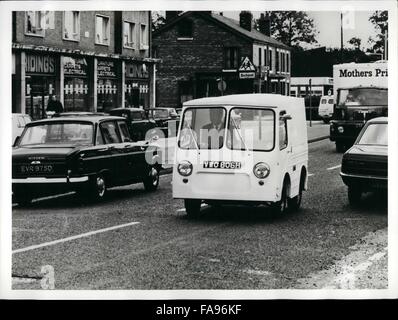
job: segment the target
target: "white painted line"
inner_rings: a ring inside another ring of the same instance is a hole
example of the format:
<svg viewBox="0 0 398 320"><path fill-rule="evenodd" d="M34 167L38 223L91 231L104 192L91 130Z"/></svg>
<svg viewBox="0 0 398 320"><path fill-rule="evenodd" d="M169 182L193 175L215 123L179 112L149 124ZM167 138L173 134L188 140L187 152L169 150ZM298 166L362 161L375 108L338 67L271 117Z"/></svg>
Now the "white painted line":
<svg viewBox="0 0 398 320"><path fill-rule="evenodd" d="M335 166L325 169L328 170L333 170L341 167L341 163L340 165Z"/></svg>
<svg viewBox="0 0 398 320"><path fill-rule="evenodd" d="M308 172L308 177L310 177L314 175L315 174L309 173Z"/></svg>
<svg viewBox="0 0 398 320"><path fill-rule="evenodd" d="M81 238L90 236L96 234L118 229L137 224L141 223L139 222L132 222L124 224L115 226L97 230L65 238L40 244L27 247L19 249L12 251L13 254L32 250L61 243Z"/></svg>

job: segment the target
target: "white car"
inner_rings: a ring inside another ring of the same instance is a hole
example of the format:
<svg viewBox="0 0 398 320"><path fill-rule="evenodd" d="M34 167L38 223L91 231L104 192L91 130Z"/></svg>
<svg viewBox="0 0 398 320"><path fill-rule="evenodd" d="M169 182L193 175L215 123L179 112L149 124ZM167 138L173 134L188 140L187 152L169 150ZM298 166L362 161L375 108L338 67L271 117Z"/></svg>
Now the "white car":
<svg viewBox="0 0 398 320"><path fill-rule="evenodd" d="M307 187L308 161L308 147L304 99L273 94L243 94L192 100L184 103L176 145L175 162L173 169L173 198L184 199L187 216L195 216L199 214L202 202L210 204L238 203L253 204L268 204L274 212L281 214L289 209L296 210L300 207L302 194ZM239 125L237 122L236 115L239 115Z"/></svg>
<svg viewBox="0 0 398 320"><path fill-rule="evenodd" d="M320 103L318 108L318 112L319 116L323 119L324 123L328 123L332 117L333 116L333 112L334 100L333 96L322 96L320 100Z"/></svg>
<svg viewBox="0 0 398 320"><path fill-rule="evenodd" d="M13 145L15 141L18 136L21 136L26 124L31 122L32 120L30 116L26 114L18 113L13 113L12 116L12 143Z"/></svg>

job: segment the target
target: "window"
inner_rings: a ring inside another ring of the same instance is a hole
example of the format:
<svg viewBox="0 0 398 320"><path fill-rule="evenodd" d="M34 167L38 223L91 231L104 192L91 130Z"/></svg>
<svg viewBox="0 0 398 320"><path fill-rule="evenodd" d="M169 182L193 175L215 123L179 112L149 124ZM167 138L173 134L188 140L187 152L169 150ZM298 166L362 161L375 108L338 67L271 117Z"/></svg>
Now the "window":
<svg viewBox="0 0 398 320"><path fill-rule="evenodd" d="M268 51L269 53L269 69L272 70L273 70L273 64L272 66L273 62L272 57L272 52L274 51L270 50Z"/></svg>
<svg viewBox="0 0 398 320"><path fill-rule="evenodd" d="M96 15L96 26L95 24L96 32L95 44L109 45L110 31L109 21L109 17L102 16Z"/></svg>
<svg viewBox="0 0 398 320"><path fill-rule="evenodd" d="M63 39L66 40L73 40L78 41L80 38L80 18L79 11L65 11L64 14L64 28Z"/></svg>
<svg viewBox="0 0 398 320"><path fill-rule="evenodd" d="M261 66L262 64L262 49L260 48L258 48L258 66Z"/></svg>
<svg viewBox="0 0 398 320"><path fill-rule="evenodd" d="M192 21L188 19L183 19L178 25L178 38L187 38L191 39L193 36L193 25Z"/></svg>
<svg viewBox="0 0 398 320"><path fill-rule="evenodd" d="M280 53L279 51L276 51L275 67L276 72L280 71L279 63Z"/></svg>
<svg viewBox="0 0 398 320"><path fill-rule="evenodd" d="M96 138L96 145L103 145L104 143L104 142L101 132L100 128L97 129Z"/></svg>
<svg viewBox="0 0 398 320"><path fill-rule="evenodd" d="M235 69L239 68L239 64L238 66L239 61L238 52L238 48L225 48L224 51L224 65L225 69Z"/></svg>
<svg viewBox="0 0 398 320"><path fill-rule="evenodd" d="M140 29L140 50L146 50L150 47L148 45L148 40L147 25L143 24L141 24Z"/></svg>
<svg viewBox="0 0 398 320"><path fill-rule="evenodd" d="M286 68L287 66L286 70L289 74L290 72L290 54L288 53L286 53L286 61L287 63Z"/></svg>
<svg viewBox="0 0 398 320"><path fill-rule="evenodd" d="M280 113L279 124L279 144L280 150L281 150L287 147L288 142L287 131L287 120L282 117L285 113L286 112L282 112Z"/></svg>
<svg viewBox="0 0 398 320"><path fill-rule="evenodd" d="M119 143L121 142L120 136L119 136L117 131L116 124L113 122L106 122L101 124L101 128L105 141L106 144Z"/></svg>
<svg viewBox="0 0 398 320"><path fill-rule="evenodd" d="M134 48L136 40L135 33L135 24L133 23L128 22L124 22L123 33L123 38L124 36L123 43L124 47Z"/></svg>
<svg viewBox="0 0 398 320"><path fill-rule="evenodd" d="M25 33L29 35L34 35L43 37L44 35L44 31L45 17L44 12L40 11L27 11L25 17Z"/></svg>
<svg viewBox="0 0 398 320"><path fill-rule="evenodd" d="M268 54L267 53L267 49L264 49L264 65L267 66L268 65L267 62Z"/></svg>
<svg viewBox="0 0 398 320"><path fill-rule="evenodd" d="M133 140L131 140L129 131L127 125L125 121L118 121L119 131L121 135L122 141L123 142L130 142Z"/></svg>

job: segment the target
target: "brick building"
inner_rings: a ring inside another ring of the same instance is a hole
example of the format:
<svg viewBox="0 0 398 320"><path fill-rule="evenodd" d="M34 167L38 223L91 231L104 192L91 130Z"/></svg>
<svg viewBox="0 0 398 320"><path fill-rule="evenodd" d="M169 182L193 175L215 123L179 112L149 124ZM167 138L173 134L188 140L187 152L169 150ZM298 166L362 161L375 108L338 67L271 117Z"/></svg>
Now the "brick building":
<svg viewBox="0 0 398 320"><path fill-rule="evenodd" d="M150 11L16 11L13 14L13 32L12 55L13 68L12 79L12 111L30 114L35 119L43 117L50 94L55 94L62 103L65 111L106 111L112 108L122 106L149 107L154 105L154 76L156 59L151 58L151 16Z"/></svg>
<svg viewBox="0 0 398 320"><path fill-rule="evenodd" d="M269 23L263 15L260 20L260 32L253 28L252 14L247 11L240 12L240 22L211 12L189 11L184 13L174 14L172 18L168 18L166 12L166 24L153 33L153 44L154 56L162 61L157 67L157 105L164 106L178 107L185 101L196 98L237 93L270 92L288 95L290 89L291 49L287 46L270 37ZM255 72L240 72L243 61L248 62L247 66L255 66Z"/></svg>

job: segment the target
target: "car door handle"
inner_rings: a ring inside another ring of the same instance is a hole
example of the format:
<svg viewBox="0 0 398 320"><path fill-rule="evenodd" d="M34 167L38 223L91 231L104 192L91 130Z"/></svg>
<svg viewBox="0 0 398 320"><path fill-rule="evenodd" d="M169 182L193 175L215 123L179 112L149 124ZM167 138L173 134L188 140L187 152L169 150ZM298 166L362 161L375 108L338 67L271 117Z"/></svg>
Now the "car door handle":
<svg viewBox="0 0 398 320"><path fill-rule="evenodd" d="M100 148L102 149L97 149L98 152L105 152L109 149L107 148Z"/></svg>

